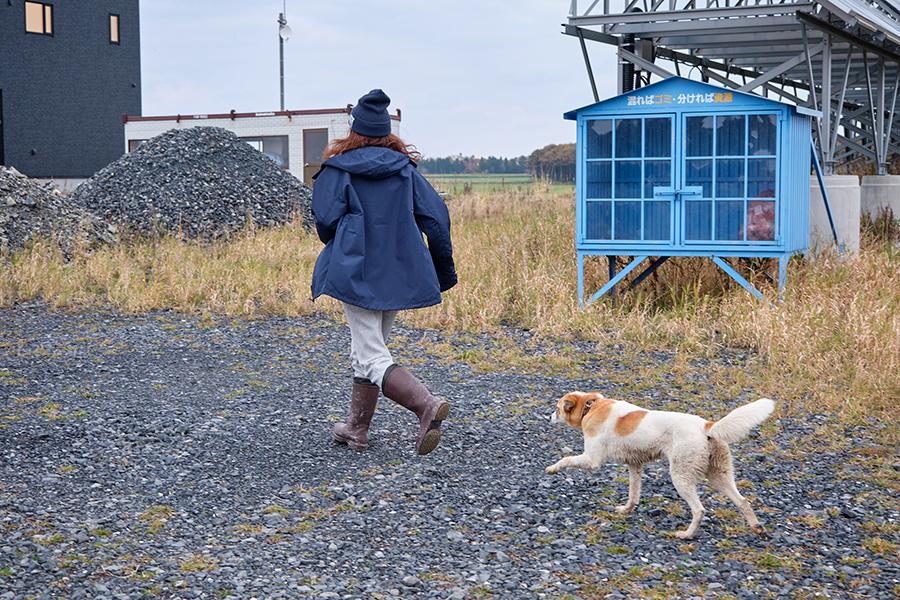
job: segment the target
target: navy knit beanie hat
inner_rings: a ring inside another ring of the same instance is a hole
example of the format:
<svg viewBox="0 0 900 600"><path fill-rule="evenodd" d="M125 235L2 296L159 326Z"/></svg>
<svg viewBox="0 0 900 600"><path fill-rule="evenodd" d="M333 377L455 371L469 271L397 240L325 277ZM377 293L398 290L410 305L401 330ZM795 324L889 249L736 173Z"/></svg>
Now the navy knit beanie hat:
<svg viewBox="0 0 900 600"><path fill-rule="evenodd" d="M370 137L385 137L391 133L391 120L387 108L390 103L390 98L380 89L374 89L360 98L357 105L351 111L352 118L351 129L359 134Z"/></svg>

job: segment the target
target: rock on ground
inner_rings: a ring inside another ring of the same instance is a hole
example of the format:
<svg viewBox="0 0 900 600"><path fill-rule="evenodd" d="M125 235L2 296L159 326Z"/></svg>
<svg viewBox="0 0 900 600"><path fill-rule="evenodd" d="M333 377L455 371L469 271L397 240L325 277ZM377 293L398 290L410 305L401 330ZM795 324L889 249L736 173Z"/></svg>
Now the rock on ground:
<svg viewBox="0 0 900 600"><path fill-rule="evenodd" d="M756 396L749 390L722 398L708 379L732 368L739 377L753 356L735 352L674 369L676 358L665 352L633 354L579 342L532 344L527 332L457 336L397 327L394 354L453 404L441 446L427 458L414 455L415 418L385 398L378 403L367 453L357 453L331 442L330 427L346 414L350 378L347 327L321 318L197 319L164 312L132 317L104 311L63 315L34 302L0 312L0 598L663 598L889 598L898 591L896 457L879 425L844 426L823 415L777 416L733 448L739 485L771 535L763 539L749 531L729 501L700 487L707 514L697 539L685 543L667 534L686 525L687 509L673 488L663 462L645 469L643 497L636 513L624 518L611 510L627 495L627 471L621 464L549 477L542 470L568 449L580 449L579 433L547 423L557 397L570 389L600 389L650 408L686 409L713 419ZM457 357L485 351L506 335L535 355L555 351L586 361L571 372L476 372ZM638 368L636 360L659 368Z"/></svg>
<svg viewBox="0 0 900 600"><path fill-rule="evenodd" d="M227 236L242 230L250 224L261 227L283 224L301 216L307 226L311 225L311 190L267 157L224 128L195 127L181 130L171 130L147 141L137 149L107 166L77 188L72 195L73 200L109 222L140 235L178 234L187 238L209 240Z"/></svg>
<svg viewBox="0 0 900 600"><path fill-rule="evenodd" d="M76 205L68 198L50 186L41 184L23 175L13 168L0 166L0 255L20 250L36 237L54 238L66 254L70 254L77 245L88 245L115 242L115 231L84 209Z"/></svg>

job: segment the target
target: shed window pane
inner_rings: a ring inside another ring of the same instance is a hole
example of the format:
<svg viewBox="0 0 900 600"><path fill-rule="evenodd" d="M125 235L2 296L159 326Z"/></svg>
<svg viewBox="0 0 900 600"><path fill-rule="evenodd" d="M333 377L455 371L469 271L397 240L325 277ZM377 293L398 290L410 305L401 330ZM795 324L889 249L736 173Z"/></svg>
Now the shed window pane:
<svg viewBox="0 0 900 600"><path fill-rule="evenodd" d="M612 120L593 120L588 122L588 133L587 158L611 158L612 154Z"/></svg>
<svg viewBox="0 0 900 600"><path fill-rule="evenodd" d="M671 156L671 118L652 118L645 121L645 144L644 157L667 157Z"/></svg>
<svg viewBox="0 0 900 600"><path fill-rule="evenodd" d="M615 198L641 198L641 161L616 161L615 168Z"/></svg>
<svg viewBox="0 0 900 600"><path fill-rule="evenodd" d="M44 5L44 32L48 34L53 34L53 9L51 5Z"/></svg>
<svg viewBox="0 0 900 600"><path fill-rule="evenodd" d="M685 201L685 239L690 240L699 241L711 239L712 221L712 202L708 200L704 201Z"/></svg>
<svg viewBox="0 0 900 600"><path fill-rule="evenodd" d="M119 22L119 15L110 15L109 20L110 18L110 42L117 45L120 41Z"/></svg>
<svg viewBox="0 0 900 600"><path fill-rule="evenodd" d="M718 240L743 240L744 226L743 213L744 205L743 201L716 201L716 217L715 238Z"/></svg>
<svg viewBox="0 0 900 600"><path fill-rule="evenodd" d="M693 159L685 161L686 169L685 178L687 186L699 186L703 188L702 196L708 198L712 197L712 159Z"/></svg>
<svg viewBox="0 0 900 600"><path fill-rule="evenodd" d="M641 157L641 119L622 119L616 120L615 141L616 149L615 154L617 158L626 157Z"/></svg>
<svg viewBox="0 0 900 600"><path fill-rule="evenodd" d="M611 201L601 201L599 202L588 202L585 204L586 210L586 238L593 240L607 240L611 238Z"/></svg>
<svg viewBox="0 0 900 600"><path fill-rule="evenodd" d="M748 153L751 155L776 155L777 128L776 115L749 115L749 149Z"/></svg>
<svg viewBox="0 0 900 600"><path fill-rule="evenodd" d="M752 198L774 198L776 187L776 159L754 159L752 158L748 160L748 196Z"/></svg>
<svg viewBox="0 0 900 600"><path fill-rule="evenodd" d="M686 156L712 156L713 142L713 117L707 116L705 117L688 117L686 120L687 129L686 138Z"/></svg>
<svg viewBox="0 0 900 600"><path fill-rule="evenodd" d="M747 239L753 241L773 241L775 238L775 201L757 201L748 202L747 217Z"/></svg>
<svg viewBox="0 0 900 600"><path fill-rule="evenodd" d="M615 202L615 239L620 240L640 240L641 215L641 202L637 201Z"/></svg>
<svg viewBox="0 0 900 600"><path fill-rule="evenodd" d="M670 207L671 203L667 201L649 201L644 203L644 240L670 240Z"/></svg>
<svg viewBox="0 0 900 600"><path fill-rule="evenodd" d="M671 186L671 161L667 160L647 160L645 163L645 181L644 198L648 199L653 198L654 187L661 186Z"/></svg>
<svg viewBox="0 0 900 600"><path fill-rule="evenodd" d="M612 198L612 169L610 160L601 162L591 162L587 164L586 191L586 198Z"/></svg>
<svg viewBox="0 0 900 600"><path fill-rule="evenodd" d="M740 156L745 154L744 150L745 146L745 116L728 116L726 117L717 117L716 122L716 156Z"/></svg>
<svg viewBox="0 0 900 600"><path fill-rule="evenodd" d="M716 198L742 198L744 195L744 159L718 159L716 162Z"/></svg>

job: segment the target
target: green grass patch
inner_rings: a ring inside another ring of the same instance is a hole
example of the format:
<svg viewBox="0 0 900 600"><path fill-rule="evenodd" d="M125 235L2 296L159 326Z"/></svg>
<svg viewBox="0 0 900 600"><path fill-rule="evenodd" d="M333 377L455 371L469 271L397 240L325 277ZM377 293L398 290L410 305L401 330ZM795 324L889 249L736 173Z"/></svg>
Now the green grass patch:
<svg viewBox="0 0 900 600"><path fill-rule="evenodd" d="M149 534L157 534L164 528L169 519L173 517L175 512L172 507L165 505L153 505L138 515L139 519L147 524L147 529Z"/></svg>
<svg viewBox="0 0 900 600"><path fill-rule="evenodd" d="M284 516L290 514L291 510L287 508L277 504L272 504L268 506L262 511L266 514L278 514Z"/></svg>
<svg viewBox="0 0 900 600"><path fill-rule="evenodd" d="M898 544L880 537L872 537L864 540L862 545L866 549L873 553L881 555L896 557L898 550Z"/></svg>
<svg viewBox="0 0 900 600"><path fill-rule="evenodd" d="M184 573L194 573L210 571L214 570L218 567L218 563L214 560L208 557L201 555L195 555L181 562L180 567L180 571Z"/></svg>

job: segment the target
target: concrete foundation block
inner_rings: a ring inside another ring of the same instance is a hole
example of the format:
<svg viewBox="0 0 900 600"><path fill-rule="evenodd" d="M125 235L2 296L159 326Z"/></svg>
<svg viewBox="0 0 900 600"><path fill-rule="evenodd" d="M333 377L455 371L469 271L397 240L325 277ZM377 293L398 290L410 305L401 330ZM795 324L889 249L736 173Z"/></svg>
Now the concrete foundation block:
<svg viewBox="0 0 900 600"><path fill-rule="evenodd" d="M852 175L830 175L823 177L828 194L832 214L839 239L848 252L858 252L860 243L860 207L861 189L858 176ZM817 178L813 175L810 179L810 209L809 248L812 253L822 252L834 249L833 236Z"/></svg>
<svg viewBox="0 0 900 600"><path fill-rule="evenodd" d="M887 210L891 210L895 219L900 219L900 176L894 175L863 176L861 187L861 208L862 214L866 214L874 220Z"/></svg>

